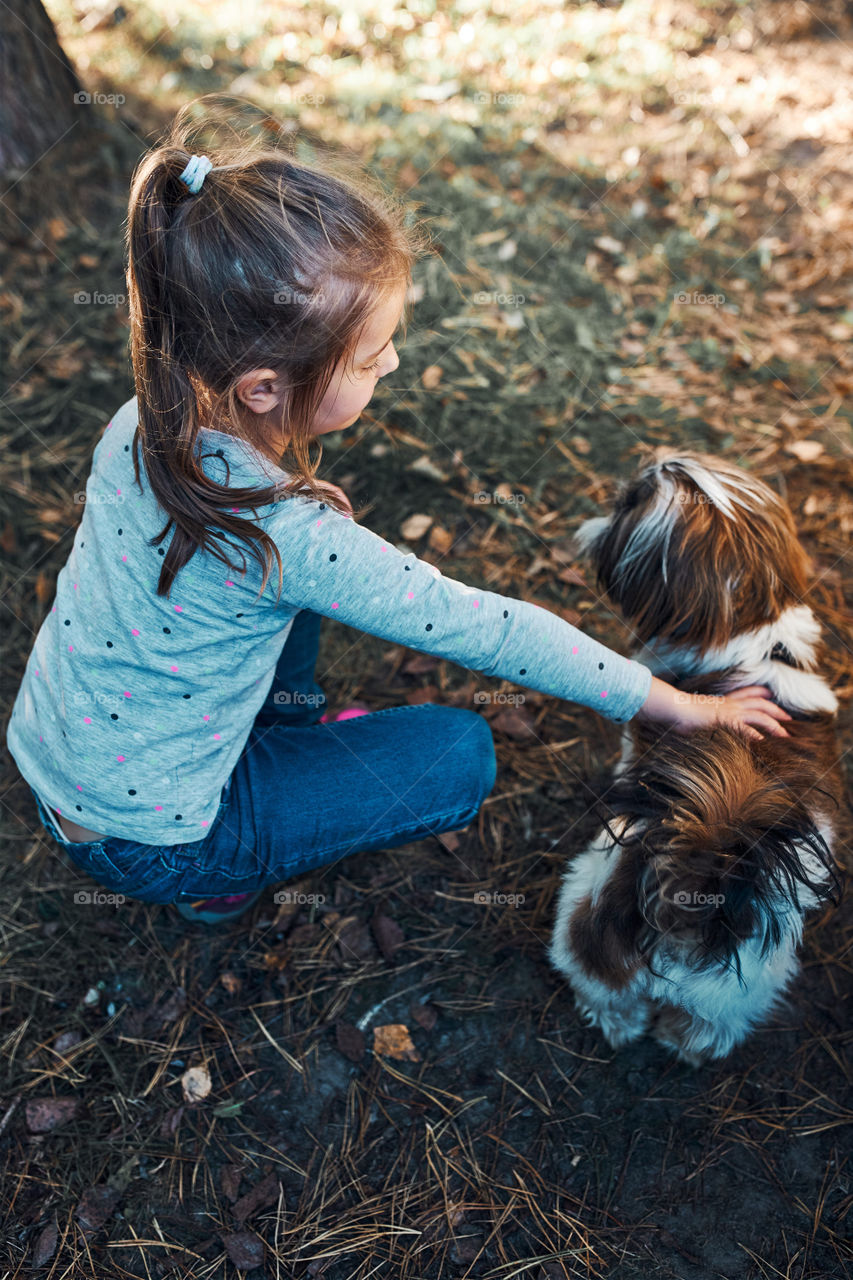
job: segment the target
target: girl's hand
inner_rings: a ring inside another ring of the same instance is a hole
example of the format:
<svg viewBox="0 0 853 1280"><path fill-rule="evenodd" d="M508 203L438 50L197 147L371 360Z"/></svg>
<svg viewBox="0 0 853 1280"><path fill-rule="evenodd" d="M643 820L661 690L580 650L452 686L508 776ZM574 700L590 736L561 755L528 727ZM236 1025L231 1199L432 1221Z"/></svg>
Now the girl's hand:
<svg viewBox="0 0 853 1280"><path fill-rule="evenodd" d="M711 727L716 724L725 724L752 740L763 740L764 735L751 726L759 726L769 731L772 736L790 737L778 721L793 719L789 714L770 700L770 691L766 686L758 685L747 686L725 695L690 694L679 691L654 676L649 695L638 715L651 719L667 721L680 733L688 733L696 729Z"/></svg>

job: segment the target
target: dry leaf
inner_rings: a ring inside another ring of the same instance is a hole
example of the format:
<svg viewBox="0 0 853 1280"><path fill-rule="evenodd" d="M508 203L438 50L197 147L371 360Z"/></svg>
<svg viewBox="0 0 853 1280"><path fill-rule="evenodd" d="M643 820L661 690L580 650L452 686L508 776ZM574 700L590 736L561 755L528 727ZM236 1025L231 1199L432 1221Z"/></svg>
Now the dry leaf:
<svg viewBox="0 0 853 1280"><path fill-rule="evenodd" d="M365 1036L357 1026L339 1020L336 1026L336 1043L339 1051L352 1062L357 1063L361 1061L366 1050Z"/></svg>
<svg viewBox="0 0 853 1280"><path fill-rule="evenodd" d="M432 1004L428 1002L420 1004L411 1004L410 1011L413 1020L421 1027L426 1030L431 1030L435 1027L438 1016L438 1009Z"/></svg>
<svg viewBox="0 0 853 1280"><path fill-rule="evenodd" d="M405 520L400 527L400 531L403 538L407 541L413 541L418 539L424 535L433 523L433 518L427 514L414 514Z"/></svg>
<svg viewBox="0 0 853 1280"><path fill-rule="evenodd" d="M27 1125L32 1133L45 1133L53 1131L73 1118L78 1108L78 1100L71 1098L63 1098L59 1099L48 1098L44 1099L33 1099L28 1102L25 1110Z"/></svg>
<svg viewBox="0 0 853 1280"><path fill-rule="evenodd" d="M229 995L235 995L239 993L241 989L241 981L232 971L224 971L220 976L220 982Z"/></svg>
<svg viewBox="0 0 853 1280"><path fill-rule="evenodd" d="M185 1100L191 1104L200 1102L210 1094L212 1086L210 1075L205 1067L193 1067L184 1072L181 1081Z"/></svg>
<svg viewBox="0 0 853 1280"><path fill-rule="evenodd" d="M500 731L517 740L533 739L537 737L531 717L523 707L506 707L491 721L491 725Z"/></svg>
<svg viewBox="0 0 853 1280"><path fill-rule="evenodd" d="M429 365L423 371L421 375L421 381L423 386L427 389L434 389L439 383L443 375L443 370L441 366L437 365Z"/></svg>
<svg viewBox="0 0 853 1280"><path fill-rule="evenodd" d="M803 462L810 462L815 460L824 453L824 446L820 441L809 439L804 439L789 443L785 447L786 452L796 457Z"/></svg>
<svg viewBox="0 0 853 1280"><path fill-rule="evenodd" d="M225 1234L220 1237L227 1254L234 1266L243 1271L254 1269L263 1265L265 1249L262 1240L255 1232L244 1232Z"/></svg>
<svg viewBox="0 0 853 1280"><path fill-rule="evenodd" d="M45 1226L37 1238L29 1260L29 1267L33 1270L40 1268L48 1262L55 1252L58 1238L58 1229L55 1221Z"/></svg>
<svg viewBox="0 0 853 1280"><path fill-rule="evenodd" d="M374 1040L373 1049L374 1053L400 1060L421 1061L420 1057L412 1041L408 1028L402 1024L390 1024L373 1028Z"/></svg>
<svg viewBox="0 0 853 1280"><path fill-rule="evenodd" d="M385 960L389 962L393 957L395 952L405 940L405 936L401 927L391 918L378 912L371 919L371 929L375 940Z"/></svg>

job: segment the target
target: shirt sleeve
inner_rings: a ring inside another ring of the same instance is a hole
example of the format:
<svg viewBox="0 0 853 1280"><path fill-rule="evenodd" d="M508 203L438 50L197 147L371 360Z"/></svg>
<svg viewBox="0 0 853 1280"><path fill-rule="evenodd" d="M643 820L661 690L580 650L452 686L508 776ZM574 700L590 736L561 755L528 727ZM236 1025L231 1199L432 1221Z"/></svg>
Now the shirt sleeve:
<svg viewBox="0 0 853 1280"><path fill-rule="evenodd" d="M264 526L279 548L283 565L282 602L318 613L384 639L452 661L465 667L592 708L615 722L629 721L645 703L653 679L651 669L610 649L542 607L465 584L443 575L438 568L402 550L328 505L296 494L275 504L275 511ZM277 592L278 576L275 564L266 591Z"/></svg>

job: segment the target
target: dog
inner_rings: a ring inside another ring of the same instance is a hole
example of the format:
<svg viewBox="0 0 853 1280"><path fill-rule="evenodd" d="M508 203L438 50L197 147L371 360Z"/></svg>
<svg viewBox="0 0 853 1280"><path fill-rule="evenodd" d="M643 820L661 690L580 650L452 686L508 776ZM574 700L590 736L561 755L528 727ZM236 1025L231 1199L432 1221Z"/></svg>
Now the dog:
<svg viewBox="0 0 853 1280"><path fill-rule="evenodd" d="M841 899L841 877L832 852L843 788L835 726L837 699L819 671L823 647L820 626L808 604L809 564L788 505L767 484L735 465L701 452L657 448L620 489L610 515L585 521L576 535L577 551L589 558L603 593L618 610L642 646L632 656L682 692L715 695L758 683L794 718L783 723L789 736L752 740L723 725L686 734L641 718L624 725L621 756L601 814L602 830L562 875L549 951L550 964L568 979L581 1014L616 1049L648 1034L692 1066L724 1057L779 1008L800 967L797 953L806 911Z"/></svg>

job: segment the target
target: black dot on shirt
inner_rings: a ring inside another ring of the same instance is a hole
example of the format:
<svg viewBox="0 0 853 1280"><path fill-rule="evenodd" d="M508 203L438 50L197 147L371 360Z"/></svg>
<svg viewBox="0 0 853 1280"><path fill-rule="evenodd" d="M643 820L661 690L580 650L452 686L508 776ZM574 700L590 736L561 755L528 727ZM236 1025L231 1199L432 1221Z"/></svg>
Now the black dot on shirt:
<svg viewBox="0 0 853 1280"><path fill-rule="evenodd" d="M411 570L411 566L409 565L405 565L404 567L405 571L409 571Z"/></svg>
<svg viewBox="0 0 853 1280"><path fill-rule="evenodd" d="M523 668L519 670L519 674L521 675L525 675L527 668Z"/></svg>
<svg viewBox="0 0 853 1280"><path fill-rule="evenodd" d="M220 458L224 458L224 453L222 449L219 449L215 451L215 456L219 457Z"/></svg>
<svg viewBox="0 0 853 1280"><path fill-rule="evenodd" d="M320 503L319 506L319 510L322 510L321 511L326 509L326 504L324 503Z"/></svg>
<svg viewBox="0 0 853 1280"><path fill-rule="evenodd" d="M120 537L123 533L123 529L122 528L118 528L117 531L117 533Z"/></svg>
<svg viewBox="0 0 853 1280"><path fill-rule="evenodd" d="M191 698L191 694L187 693L181 696L185 699L189 699Z"/></svg>
<svg viewBox="0 0 853 1280"><path fill-rule="evenodd" d="M181 815L180 813L175 815L175 820L178 821L182 820L182 813Z"/></svg>
<svg viewBox="0 0 853 1280"><path fill-rule="evenodd" d="M160 556L164 556L166 551L162 548L158 548L158 553Z"/></svg>
<svg viewBox="0 0 853 1280"><path fill-rule="evenodd" d="M508 618L508 611L506 610L503 611L503 616L505 619Z"/></svg>
<svg viewBox="0 0 853 1280"><path fill-rule="evenodd" d="M598 665L599 670L603 670L604 668L604 663L602 662L601 661Z"/></svg>
<svg viewBox="0 0 853 1280"><path fill-rule="evenodd" d="M81 548L85 546L85 542L83 541L81 541Z"/></svg>
<svg viewBox="0 0 853 1280"><path fill-rule="evenodd" d="M241 612L236 615L237 618L241 618L245 616L244 613Z"/></svg>
<svg viewBox="0 0 853 1280"><path fill-rule="evenodd" d="M125 445L124 447L124 451L126 452L129 451L129 445Z"/></svg>
<svg viewBox="0 0 853 1280"><path fill-rule="evenodd" d="M71 625L70 620L71 619L65 619L64 621L64 625L69 626Z"/></svg>
<svg viewBox="0 0 853 1280"><path fill-rule="evenodd" d="M116 721L119 717L117 713L111 713L111 719Z"/></svg>
<svg viewBox="0 0 853 1280"><path fill-rule="evenodd" d="M429 623L427 623L425 629L427 631L431 631L433 628L433 624Z"/></svg>
<svg viewBox="0 0 853 1280"><path fill-rule="evenodd" d="M165 634L171 634L171 629L167 627L163 627L162 629Z"/></svg>
<svg viewBox="0 0 853 1280"><path fill-rule="evenodd" d="M336 561L337 557L337 553L331 553L329 557L330 562L331 561Z"/></svg>
<svg viewBox="0 0 853 1280"><path fill-rule="evenodd" d="M106 641L106 647L112 648L114 643L110 641Z"/></svg>
<svg viewBox="0 0 853 1280"><path fill-rule="evenodd" d="M78 804L75 807L77 811L82 811L82 806Z"/></svg>
<svg viewBox="0 0 853 1280"><path fill-rule="evenodd" d="M132 796L136 795L137 793L135 789L128 789L128 794Z"/></svg>

